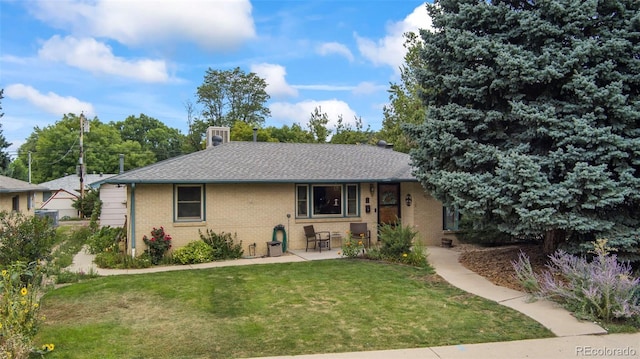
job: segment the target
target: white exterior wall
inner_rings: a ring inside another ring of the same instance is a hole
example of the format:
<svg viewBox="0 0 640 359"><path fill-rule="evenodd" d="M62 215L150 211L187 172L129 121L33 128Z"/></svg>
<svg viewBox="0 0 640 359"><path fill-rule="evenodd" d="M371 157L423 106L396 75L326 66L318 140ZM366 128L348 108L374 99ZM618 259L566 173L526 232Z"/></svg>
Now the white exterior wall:
<svg viewBox="0 0 640 359"><path fill-rule="evenodd" d="M114 184L103 184L100 188L100 199L102 202L102 206L100 220L100 226L123 227L124 225L127 212L126 197L126 187L124 186L119 187Z"/></svg>
<svg viewBox="0 0 640 359"><path fill-rule="evenodd" d="M74 218L74 219L79 217L78 212L73 206L73 202L78 198L70 193L63 190L57 190L59 191L54 191L50 199L46 202L41 204L39 209L52 210L58 210L58 218L61 219L64 217ZM42 196L42 192L38 192L36 196L40 197L35 202L41 202Z"/></svg>

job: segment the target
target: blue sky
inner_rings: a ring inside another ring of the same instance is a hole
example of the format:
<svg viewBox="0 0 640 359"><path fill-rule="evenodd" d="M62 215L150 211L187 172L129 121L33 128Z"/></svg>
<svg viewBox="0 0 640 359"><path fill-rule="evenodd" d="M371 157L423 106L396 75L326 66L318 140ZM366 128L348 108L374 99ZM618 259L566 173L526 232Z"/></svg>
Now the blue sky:
<svg viewBox="0 0 640 359"><path fill-rule="evenodd" d="M227 70L238 66L246 72L255 72L267 81L271 114L265 125L278 127L295 123L306 125L313 109L319 105L334 123L340 113L348 123L357 115L375 131L381 128L382 108L388 101L389 82L399 82L399 69L404 53L402 33L431 26L422 1L396 0L254 1L236 0L143 0L136 1L114 0L0 0L0 88L4 88L2 131L7 140L13 144L9 149L12 155L37 126L42 128L61 119L63 114L83 112L90 117L96 116L103 122L117 121L143 113L185 133L187 129L185 102L193 102L198 110L195 93L207 69Z"/></svg>

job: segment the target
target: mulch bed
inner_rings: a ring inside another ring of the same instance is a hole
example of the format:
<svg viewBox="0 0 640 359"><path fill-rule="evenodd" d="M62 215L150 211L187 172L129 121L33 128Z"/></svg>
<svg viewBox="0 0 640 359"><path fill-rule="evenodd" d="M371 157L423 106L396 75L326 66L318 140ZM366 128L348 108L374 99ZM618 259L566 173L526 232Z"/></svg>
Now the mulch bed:
<svg viewBox="0 0 640 359"><path fill-rule="evenodd" d="M511 245L507 247L495 247L487 248L472 246L465 246L458 261L467 268L480 275L497 285L517 290L523 290L515 277L515 271L512 264L513 261L517 261L520 250L529 257L533 270L538 272L544 269L548 259L548 257L542 253L542 249L540 245Z"/></svg>

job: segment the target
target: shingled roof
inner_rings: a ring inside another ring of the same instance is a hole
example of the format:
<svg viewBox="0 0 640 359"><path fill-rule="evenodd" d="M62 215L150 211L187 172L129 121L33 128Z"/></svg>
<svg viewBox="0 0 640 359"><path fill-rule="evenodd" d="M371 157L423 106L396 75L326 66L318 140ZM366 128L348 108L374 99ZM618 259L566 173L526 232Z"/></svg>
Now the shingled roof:
<svg viewBox="0 0 640 359"><path fill-rule="evenodd" d="M47 188L54 191L56 190L63 189L69 192L74 194L79 195L80 188L80 184L78 175L70 175L46 182L40 183L39 185ZM90 188L91 184L104 180L110 177L115 176L115 174L87 174L84 180L85 188Z"/></svg>
<svg viewBox="0 0 640 359"><path fill-rule="evenodd" d="M49 189L39 186L23 181L9 177L3 176L0 175L0 193L16 193L34 191L46 191Z"/></svg>
<svg viewBox="0 0 640 359"><path fill-rule="evenodd" d="M106 183L277 183L373 182L394 181L417 181L412 174L409 155L380 147L369 145L352 145L251 142L229 142L197 152L173 158L106 179Z"/></svg>

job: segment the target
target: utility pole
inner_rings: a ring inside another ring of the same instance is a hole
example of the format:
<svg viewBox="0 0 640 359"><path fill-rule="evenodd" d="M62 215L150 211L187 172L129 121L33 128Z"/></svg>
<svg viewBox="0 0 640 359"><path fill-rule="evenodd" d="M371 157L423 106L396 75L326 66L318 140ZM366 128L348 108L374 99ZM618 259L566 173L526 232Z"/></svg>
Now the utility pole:
<svg viewBox="0 0 640 359"><path fill-rule="evenodd" d="M84 156L83 139L84 127L85 117L82 111L80 117L80 130L79 151L79 171L80 191L81 195L80 196L81 202L84 198Z"/></svg>
<svg viewBox="0 0 640 359"><path fill-rule="evenodd" d="M84 191L85 193L84 180L86 170L84 162L84 145L83 147L84 133L89 131L89 123L82 111L80 117L80 139L79 144L80 148L79 163L79 169L80 191L80 201L84 200Z"/></svg>
<svg viewBox="0 0 640 359"><path fill-rule="evenodd" d="M32 153L30 150L28 153L28 183L31 183L32 181L31 174L32 176L32 169L31 165L32 159Z"/></svg>

